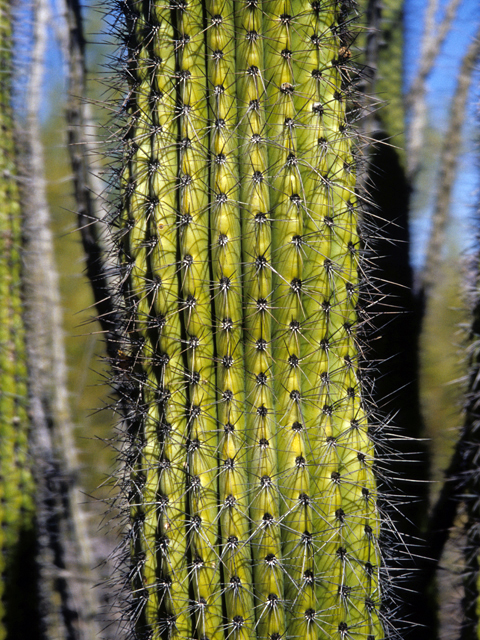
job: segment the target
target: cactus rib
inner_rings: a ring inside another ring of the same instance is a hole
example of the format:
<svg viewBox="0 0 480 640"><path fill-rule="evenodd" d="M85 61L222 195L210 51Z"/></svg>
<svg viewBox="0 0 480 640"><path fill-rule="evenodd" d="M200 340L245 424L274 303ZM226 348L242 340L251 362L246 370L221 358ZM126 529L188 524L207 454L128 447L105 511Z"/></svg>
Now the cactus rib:
<svg viewBox="0 0 480 640"><path fill-rule="evenodd" d="M258 637L274 637L285 633L285 615L283 607L283 576L278 565L266 564L266 559L281 558L280 514L278 484L278 462L274 408L271 313L268 308L271 303L272 287L271 212L268 172L268 153L266 137L266 81L264 69L264 17L260 6L252 3L237 11L236 22L238 35L237 54L237 93L239 97L238 130L240 141L240 200L242 224L242 256L244 268L243 278L246 410L247 430L250 453L249 466L250 488L250 513L252 533L253 580L256 599L256 630Z"/></svg>

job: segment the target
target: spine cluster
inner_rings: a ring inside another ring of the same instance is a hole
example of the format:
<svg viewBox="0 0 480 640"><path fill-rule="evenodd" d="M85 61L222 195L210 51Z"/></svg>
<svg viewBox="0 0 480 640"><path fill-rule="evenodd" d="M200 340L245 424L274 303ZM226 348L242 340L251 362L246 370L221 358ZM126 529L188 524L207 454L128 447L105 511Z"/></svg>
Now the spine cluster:
<svg viewBox="0 0 480 640"><path fill-rule="evenodd" d="M128 497L133 625L138 638L187 640L382 639L385 634L380 617L380 526L372 442L360 379L358 335L361 256L353 134L346 119L349 93L347 7L334 0L173 0L172 4L124 0L124 72L128 81L117 223L125 324L117 361L126 424Z"/></svg>

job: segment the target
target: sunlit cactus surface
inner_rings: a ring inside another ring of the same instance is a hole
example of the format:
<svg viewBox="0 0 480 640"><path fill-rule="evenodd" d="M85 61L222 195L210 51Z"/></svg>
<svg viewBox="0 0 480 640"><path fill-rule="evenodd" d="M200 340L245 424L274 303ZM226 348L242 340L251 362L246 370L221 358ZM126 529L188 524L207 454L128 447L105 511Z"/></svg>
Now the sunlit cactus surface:
<svg viewBox="0 0 480 640"><path fill-rule="evenodd" d="M343 639L381 640L385 634L380 618L380 526L374 470L374 447L360 380L358 333L360 288L364 281L356 184L356 137L349 121L356 115L351 97L350 8L335 1L196 0L163 2L124 0L122 74L129 85L122 101L123 120L119 204L114 221L121 263L120 294L125 320L114 369L125 419L125 493L130 522L128 582L132 595L128 616L138 639L218 640Z"/></svg>

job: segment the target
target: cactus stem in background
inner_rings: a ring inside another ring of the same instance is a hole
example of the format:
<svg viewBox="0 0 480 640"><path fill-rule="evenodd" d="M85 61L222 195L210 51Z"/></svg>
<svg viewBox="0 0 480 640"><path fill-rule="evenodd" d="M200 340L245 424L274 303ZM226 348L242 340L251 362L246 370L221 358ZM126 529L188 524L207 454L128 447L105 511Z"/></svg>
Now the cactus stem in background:
<svg viewBox="0 0 480 640"><path fill-rule="evenodd" d="M32 560L34 533L34 484L28 448L30 422L27 411L27 374L21 281L22 264L21 259L22 224L12 106L12 10L9 2L1 0L0 6L0 257L0 493L0 639L8 638L17 628L30 631L28 624L17 625L21 597L19 585L22 578L27 578L28 564ZM34 619L35 604L30 588L26 587L25 593L32 598L24 612Z"/></svg>

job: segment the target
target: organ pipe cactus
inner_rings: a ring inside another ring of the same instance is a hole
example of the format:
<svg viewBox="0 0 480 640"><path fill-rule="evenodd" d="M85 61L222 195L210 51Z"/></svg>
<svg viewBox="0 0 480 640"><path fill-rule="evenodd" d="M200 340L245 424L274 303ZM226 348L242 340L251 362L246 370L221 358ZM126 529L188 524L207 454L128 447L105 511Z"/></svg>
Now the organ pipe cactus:
<svg viewBox="0 0 480 640"><path fill-rule="evenodd" d="M456 498L462 497L465 501L466 510L464 558L465 562L463 577L464 585L464 597L462 602L463 624L461 632L461 640L473 640L478 638L480 633L479 612L479 522L479 484L478 480L479 422L479 346L478 339L480 328L480 307L478 293L478 273L477 279L470 340L469 366L465 416L465 421L462 435L457 445L456 455L452 461L457 464L454 471L458 476L454 478L456 486Z"/></svg>
<svg viewBox="0 0 480 640"><path fill-rule="evenodd" d="M11 68L12 24L11 5L3 0L0 4L0 67L2 71L0 79L0 310L0 596L0 638L7 638L8 618L16 615L14 611L9 611L8 606L18 588L16 584L21 577L15 573L20 557L25 562L26 550L21 548L21 543L26 541L27 531L33 532L33 482L27 455L29 424L26 406L27 392L27 381L25 347L20 283L21 261L21 218L11 103Z"/></svg>
<svg viewBox="0 0 480 640"><path fill-rule="evenodd" d="M283 638L380 640L386 634L381 621L381 586L380 523L374 467L375 454L361 381L358 338L360 289L363 276L355 161L356 138L348 121L350 38L346 5L335 1L175 0L170 4L123 0L124 71L129 91L123 103L125 118L116 223L121 266L119 290L125 321L114 364L125 421L127 507L130 521L128 582L132 593L130 620L137 638L272 640Z"/></svg>

